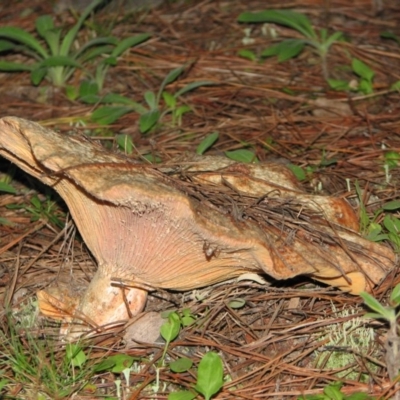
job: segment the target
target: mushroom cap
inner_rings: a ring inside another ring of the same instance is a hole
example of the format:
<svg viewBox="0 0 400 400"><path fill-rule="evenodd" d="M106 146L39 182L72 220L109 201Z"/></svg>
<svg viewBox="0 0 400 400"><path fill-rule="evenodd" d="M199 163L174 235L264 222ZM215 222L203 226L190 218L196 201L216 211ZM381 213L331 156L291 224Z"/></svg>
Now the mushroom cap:
<svg viewBox="0 0 400 400"><path fill-rule="evenodd" d="M197 288L232 278L248 272L265 273L276 279L285 279L304 274L354 294L370 288L381 280L394 264L394 255L390 248L364 240L357 232L358 224L356 215L344 199L310 195L303 192L290 171L281 164L244 165L219 157L174 161L168 165L156 166L135 163L122 156L110 153L88 140L60 134L29 121L11 117L0 119L0 154L53 188L63 197L86 244L98 262L98 270L80 304L79 311L99 325L129 315L126 304L135 312L139 312L146 302L142 287L184 290ZM132 293L112 287L112 278L135 281L137 286Z"/></svg>

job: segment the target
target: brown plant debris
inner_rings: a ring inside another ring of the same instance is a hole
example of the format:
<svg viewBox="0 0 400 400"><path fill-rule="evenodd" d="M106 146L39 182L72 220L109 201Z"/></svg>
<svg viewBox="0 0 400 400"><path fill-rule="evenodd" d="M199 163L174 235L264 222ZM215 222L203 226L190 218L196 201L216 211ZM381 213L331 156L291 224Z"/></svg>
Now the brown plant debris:
<svg viewBox="0 0 400 400"><path fill-rule="evenodd" d="M94 328L128 318L144 309L148 289L188 290L213 284L251 272L264 273L278 280L305 275L354 294L370 289L381 281L394 264L394 254L388 247L367 241L359 235L356 215L344 199L304 194L290 171L280 164L266 163L255 165L239 164L219 157L184 158L159 166L136 163L122 156L110 153L84 138L62 135L32 122L12 117L0 119L0 154L57 191L65 201L86 244L98 262L98 269L73 316L80 317ZM126 284L122 288L112 284L117 280Z"/></svg>

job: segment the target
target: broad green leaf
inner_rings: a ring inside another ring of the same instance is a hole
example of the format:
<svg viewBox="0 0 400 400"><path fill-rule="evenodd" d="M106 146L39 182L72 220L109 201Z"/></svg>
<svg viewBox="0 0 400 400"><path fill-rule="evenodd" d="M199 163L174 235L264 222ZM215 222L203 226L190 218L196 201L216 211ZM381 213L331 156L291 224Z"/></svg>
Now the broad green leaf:
<svg viewBox="0 0 400 400"><path fill-rule="evenodd" d="M185 357L184 357L177 359L177 360L170 363L169 366L172 371L178 373L186 372L187 371L192 367L193 363L194 362L190 359Z"/></svg>
<svg viewBox="0 0 400 400"><path fill-rule="evenodd" d="M105 0L94 0L85 8L76 24L68 31L63 40L61 46L60 51L60 55L68 56L73 42L83 23L94 10L98 6L105 2Z"/></svg>
<svg viewBox="0 0 400 400"><path fill-rule="evenodd" d="M377 313L372 315L379 315L379 318L381 318L385 319L389 321L394 317L394 310L389 309L385 307L377 300L371 295L369 293L364 292L360 293L360 295L363 299L365 304L374 311Z"/></svg>
<svg viewBox="0 0 400 400"><path fill-rule="evenodd" d="M306 179L306 174L304 170L304 169L297 165L291 164L289 164L286 166L290 169L297 179L297 180L302 181Z"/></svg>
<svg viewBox="0 0 400 400"><path fill-rule="evenodd" d="M90 96L98 95L99 89L97 83L93 81L89 81L85 80L80 84L79 91L79 97L82 98L82 97L92 95Z"/></svg>
<svg viewBox="0 0 400 400"><path fill-rule="evenodd" d="M382 208L384 210L388 210L388 211L400 209L400 200L394 200L389 202L388 202L383 205Z"/></svg>
<svg viewBox="0 0 400 400"><path fill-rule="evenodd" d="M256 156L252 151L245 149L237 149L239 150L227 151L226 150L225 155L232 160L245 163L258 162L258 160Z"/></svg>
<svg viewBox="0 0 400 400"><path fill-rule="evenodd" d="M372 82L365 79L361 79L358 86L358 90L364 94L369 94L373 93L373 87Z"/></svg>
<svg viewBox="0 0 400 400"><path fill-rule="evenodd" d="M43 58L45 58L49 56L48 52L45 49L32 35L20 28L16 27L0 27L0 37L6 38L22 44L32 49L39 55Z"/></svg>
<svg viewBox="0 0 400 400"><path fill-rule="evenodd" d="M397 307L400 303L400 284L397 284L395 288L393 290L391 294L390 299L395 306Z"/></svg>
<svg viewBox="0 0 400 400"><path fill-rule="evenodd" d="M331 89L338 91L346 91L350 89L349 84L348 82L344 80L328 79L327 81Z"/></svg>
<svg viewBox="0 0 400 400"><path fill-rule="evenodd" d="M300 39L288 39L283 41L264 50L261 54L262 57L274 56L275 54L278 58L278 61L281 62L291 59L297 56L303 50L305 46L305 42Z"/></svg>
<svg viewBox="0 0 400 400"><path fill-rule="evenodd" d="M169 109L175 109L177 104L177 100L175 96L165 91L162 94L163 99L166 105Z"/></svg>
<svg viewBox="0 0 400 400"><path fill-rule="evenodd" d="M65 66L69 67L82 68L82 65L77 62L73 59L69 57L65 56L49 56L41 62L38 65L39 68L44 67L52 67Z"/></svg>
<svg viewBox="0 0 400 400"><path fill-rule="evenodd" d="M192 400L196 398L198 394L190 391L180 391L178 392L173 392L168 394L167 400Z"/></svg>
<svg viewBox="0 0 400 400"><path fill-rule="evenodd" d="M354 72L355 73L362 78L368 81L368 82L372 82L372 80L375 74L375 72L362 61L358 59L354 58L352 61L352 68Z"/></svg>
<svg viewBox="0 0 400 400"><path fill-rule="evenodd" d="M228 302L228 306L233 309L239 309L244 307L246 303L247 302L243 299L237 298L239 299L233 299Z"/></svg>
<svg viewBox="0 0 400 400"><path fill-rule="evenodd" d="M115 57L119 57L123 52L129 48L133 47L147 40L151 37L151 35L146 33L145 33L130 37L123 40L117 45L113 51L112 50L111 56Z"/></svg>
<svg viewBox="0 0 400 400"><path fill-rule="evenodd" d="M383 223L386 229L390 232L395 234L399 234L400 230L400 222L397 218L393 217L393 219L390 215L386 215L383 221Z"/></svg>
<svg viewBox="0 0 400 400"><path fill-rule="evenodd" d="M323 391L325 395L327 395L330 400L343 400L345 399L344 395L341 391L341 384L340 382L336 384L331 384L325 387Z"/></svg>
<svg viewBox="0 0 400 400"><path fill-rule="evenodd" d="M46 15L37 18L35 25L36 25L36 29L40 36L45 40L49 47L52 55L58 55L59 51L60 38L61 32L61 28L55 28L52 16Z"/></svg>
<svg viewBox="0 0 400 400"><path fill-rule="evenodd" d="M152 129L157 123L159 121L160 115L160 111L156 109L157 110L153 110L141 115L139 121L139 128L141 133L146 133Z"/></svg>
<svg viewBox="0 0 400 400"><path fill-rule="evenodd" d="M91 118L95 122L104 125L108 125L113 123L121 117L126 114L132 111L132 109L128 107L121 107L106 106L99 108L92 113Z"/></svg>
<svg viewBox="0 0 400 400"><path fill-rule="evenodd" d="M196 154L201 155L210 148L211 148L213 144L217 141L219 137L219 133L218 132L214 132L208 135L201 141L196 150Z"/></svg>
<svg viewBox="0 0 400 400"><path fill-rule="evenodd" d="M38 86L47 74L48 72L48 68L43 67L41 68L35 68L35 69L31 71L31 80L34 85Z"/></svg>
<svg viewBox="0 0 400 400"><path fill-rule="evenodd" d="M144 94L144 98L151 110L156 110L158 107L158 99L156 99L156 95L151 91L146 91Z"/></svg>
<svg viewBox="0 0 400 400"><path fill-rule="evenodd" d="M127 368L130 368L135 360L138 358L130 356L126 354L117 354L113 356L112 355L112 359L115 363L116 364L112 367L111 372L116 373L120 373Z"/></svg>
<svg viewBox="0 0 400 400"><path fill-rule="evenodd" d="M207 352L203 357L199 364L198 369L197 384L196 382L195 389L198 391L208 400L222 388L223 384L223 364L221 358L217 353L213 352Z"/></svg>
<svg viewBox="0 0 400 400"><path fill-rule="evenodd" d="M157 98L157 102L156 103L158 104L162 93L167 85L173 82L181 75L184 70L184 66L176 68L175 69L169 72L162 82L162 83L158 92Z"/></svg>
<svg viewBox="0 0 400 400"><path fill-rule="evenodd" d="M238 20L239 22L254 23L263 23L267 22L274 23L286 26L296 30L301 33L306 37L310 39L318 39L317 35L313 28L309 19L305 15L289 10L268 10L254 13L250 12L245 12L239 15Z"/></svg>
<svg viewBox="0 0 400 400"><path fill-rule="evenodd" d="M44 39L46 38L46 34L48 30L51 30L55 28L53 18L49 15L42 15L44 16L40 16L36 19L35 24L36 29L40 36Z"/></svg>
<svg viewBox="0 0 400 400"><path fill-rule="evenodd" d="M14 72L25 71L31 71L35 67L32 65L24 64L20 63L4 61L0 61L0 71Z"/></svg>
<svg viewBox="0 0 400 400"><path fill-rule="evenodd" d="M180 331L181 327L179 315L175 312L169 313L168 320L161 326L160 331L161 335L167 343L169 343L177 337Z"/></svg>
<svg viewBox="0 0 400 400"><path fill-rule="evenodd" d="M198 82L194 82L190 83L182 88L176 92L174 96L177 98L182 95L186 93L194 90L198 88L198 87L214 85L215 83L211 81L196 81Z"/></svg>
<svg viewBox="0 0 400 400"><path fill-rule="evenodd" d="M16 189L11 185L7 184L8 183L2 182L0 180L0 192L5 192L9 193L14 194L16 193Z"/></svg>
<svg viewBox="0 0 400 400"><path fill-rule="evenodd" d="M82 367L85 363L87 360L87 358L81 347L79 345L70 343L66 345L66 352L65 356L67 361L72 365L78 367Z"/></svg>
<svg viewBox="0 0 400 400"><path fill-rule="evenodd" d="M119 147L127 154L132 154L133 150L133 143L132 138L130 135L124 134L119 134L117 135L116 136L116 141Z"/></svg>
<svg viewBox="0 0 400 400"><path fill-rule="evenodd" d="M248 59L248 60L256 62L257 61L257 57L254 51L247 49L243 49L238 51L238 55L243 58Z"/></svg>
<svg viewBox="0 0 400 400"><path fill-rule="evenodd" d="M115 366L116 362L113 358L113 356L111 356L104 359L99 362L99 363L94 366L93 370L94 372L111 371L111 369Z"/></svg>
<svg viewBox="0 0 400 400"><path fill-rule="evenodd" d="M15 49L16 46L14 42L6 40L0 40L0 52L7 51L14 49Z"/></svg>

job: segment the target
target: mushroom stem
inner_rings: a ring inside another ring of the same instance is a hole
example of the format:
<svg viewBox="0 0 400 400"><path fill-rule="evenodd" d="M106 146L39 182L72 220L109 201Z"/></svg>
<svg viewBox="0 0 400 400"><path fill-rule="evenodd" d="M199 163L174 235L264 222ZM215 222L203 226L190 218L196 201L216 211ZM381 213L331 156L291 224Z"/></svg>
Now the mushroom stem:
<svg viewBox="0 0 400 400"><path fill-rule="evenodd" d="M82 318L82 324L78 324L76 319L67 334L67 339L70 340L78 337L88 329L88 325L97 330L104 325L108 324L107 328L110 328L110 320L113 325L122 322L141 312L145 305L147 298L147 291L136 288L125 288L112 285L112 280L111 275L106 272L113 269L105 265L100 265L88 287L81 301L76 314L76 318Z"/></svg>

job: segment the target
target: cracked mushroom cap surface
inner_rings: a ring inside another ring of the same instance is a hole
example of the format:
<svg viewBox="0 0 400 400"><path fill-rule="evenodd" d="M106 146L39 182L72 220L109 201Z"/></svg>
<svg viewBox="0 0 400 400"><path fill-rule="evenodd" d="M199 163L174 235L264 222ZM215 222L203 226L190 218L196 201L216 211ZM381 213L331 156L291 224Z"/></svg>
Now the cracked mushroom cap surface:
<svg viewBox="0 0 400 400"><path fill-rule="evenodd" d="M190 162L176 162L166 166L145 165L133 162L122 156L110 153L88 140L60 134L29 121L11 117L0 119L0 154L57 191L65 201L86 244L98 262L98 269L77 310L96 326L124 318L141 311L146 300L145 287L187 290L205 286L251 272L267 274L276 279L285 279L303 274L353 293L368 289L379 282L394 265L394 254L389 248L363 239L357 232L358 226L356 215L344 199L321 196L314 196L304 193L289 170L279 164L243 165L218 157L193 158ZM139 287L122 289L112 285L113 278L136 282Z"/></svg>

